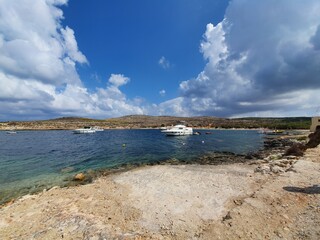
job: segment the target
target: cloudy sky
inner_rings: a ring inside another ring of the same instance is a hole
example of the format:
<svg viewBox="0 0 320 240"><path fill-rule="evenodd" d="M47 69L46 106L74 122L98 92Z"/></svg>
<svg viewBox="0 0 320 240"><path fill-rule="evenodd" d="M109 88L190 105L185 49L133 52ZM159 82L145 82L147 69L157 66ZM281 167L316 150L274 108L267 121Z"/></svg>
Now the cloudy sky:
<svg viewBox="0 0 320 240"><path fill-rule="evenodd" d="M120 0L116 1L54 0L0 0L0 120L19 120L46 119L65 116L81 116L101 119L132 114L189 116L213 116L228 117L261 116L311 116L320 113L320 0L229 0Z"/></svg>

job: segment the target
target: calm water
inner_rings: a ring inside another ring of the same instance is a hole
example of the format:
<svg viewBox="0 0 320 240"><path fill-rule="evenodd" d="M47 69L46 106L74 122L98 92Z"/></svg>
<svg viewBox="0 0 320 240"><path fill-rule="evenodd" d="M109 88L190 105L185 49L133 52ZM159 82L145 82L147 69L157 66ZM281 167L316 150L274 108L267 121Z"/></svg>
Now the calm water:
<svg viewBox="0 0 320 240"><path fill-rule="evenodd" d="M70 176L77 172L92 169L101 169L115 167L125 163L140 163L162 161L172 158L189 160L213 151L227 151L237 153L246 153L255 151L263 146L263 138L255 131L217 130L211 130L212 134L208 134L174 137L167 137L158 130L108 130L92 134L74 134L70 131L21 131L16 134L8 134L0 130L0 203L14 197L33 192L56 185L61 185Z"/></svg>

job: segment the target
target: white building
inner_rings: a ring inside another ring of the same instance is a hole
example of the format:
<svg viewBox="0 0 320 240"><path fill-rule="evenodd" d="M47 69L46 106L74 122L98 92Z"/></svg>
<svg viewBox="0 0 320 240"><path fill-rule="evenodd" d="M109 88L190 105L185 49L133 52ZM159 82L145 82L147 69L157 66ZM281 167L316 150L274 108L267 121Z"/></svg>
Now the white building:
<svg viewBox="0 0 320 240"><path fill-rule="evenodd" d="M315 132L317 128L318 129L319 128L320 130L320 118L319 116L317 117L312 117L312 121L310 129L311 132Z"/></svg>

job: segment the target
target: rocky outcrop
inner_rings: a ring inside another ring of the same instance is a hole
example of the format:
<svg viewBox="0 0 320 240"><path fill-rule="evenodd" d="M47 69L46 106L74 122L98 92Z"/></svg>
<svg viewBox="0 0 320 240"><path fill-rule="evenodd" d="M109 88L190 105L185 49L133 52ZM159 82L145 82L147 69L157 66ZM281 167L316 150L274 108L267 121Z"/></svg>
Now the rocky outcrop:
<svg viewBox="0 0 320 240"><path fill-rule="evenodd" d="M320 129L317 129L316 132L310 134L309 137L309 141L306 145L307 148L313 148L317 147L320 143Z"/></svg>
<svg viewBox="0 0 320 240"><path fill-rule="evenodd" d="M297 156L303 156L306 149L310 148L314 148L318 146L320 143L320 129L317 129L316 132L309 134L308 139L309 137L309 141L306 144L300 143L299 142L295 143L289 148L286 150L285 155L286 156L292 155Z"/></svg>
<svg viewBox="0 0 320 240"><path fill-rule="evenodd" d="M264 174L277 174L289 171L293 170L292 169L292 167L296 161L295 159L282 159L278 160L264 160L256 162L258 165L254 171L257 172Z"/></svg>
<svg viewBox="0 0 320 240"><path fill-rule="evenodd" d="M307 148L306 145L305 145L301 143L297 143L293 144L290 148L286 150L285 155L286 156L303 156L306 149Z"/></svg>

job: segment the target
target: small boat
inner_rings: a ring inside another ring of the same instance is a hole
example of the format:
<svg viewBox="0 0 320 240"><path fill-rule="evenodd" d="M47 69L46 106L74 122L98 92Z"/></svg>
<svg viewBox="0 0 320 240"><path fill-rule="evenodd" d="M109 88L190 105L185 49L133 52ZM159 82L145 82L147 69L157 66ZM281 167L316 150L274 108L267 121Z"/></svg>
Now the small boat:
<svg viewBox="0 0 320 240"><path fill-rule="evenodd" d="M92 127L90 127L86 126L86 127L73 130L74 133L77 134L83 134L90 133L94 133L97 131Z"/></svg>
<svg viewBox="0 0 320 240"><path fill-rule="evenodd" d="M93 129L97 132L104 131L104 129L98 126L94 126Z"/></svg>
<svg viewBox="0 0 320 240"><path fill-rule="evenodd" d="M8 134L17 134L17 132L12 130L5 132Z"/></svg>
<svg viewBox="0 0 320 240"><path fill-rule="evenodd" d="M166 130L161 131L161 132L166 134L168 136L175 136L192 135L193 133L193 129L191 127L187 127L184 125L175 125L175 126L171 128L167 128Z"/></svg>
<svg viewBox="0 0 320 240"><path fill-rule="evenodd" d="M199 131L195 132L194 131L193 135L201 135L201 132L197 132Z"/></svg>
<svg viewBox="0 0 320 240"><path fill-rule="evenodd" d="M275 129L277 130L270 130L265 133L268 135L273 135L284 134L284 130L279 130Z"/></svg>

